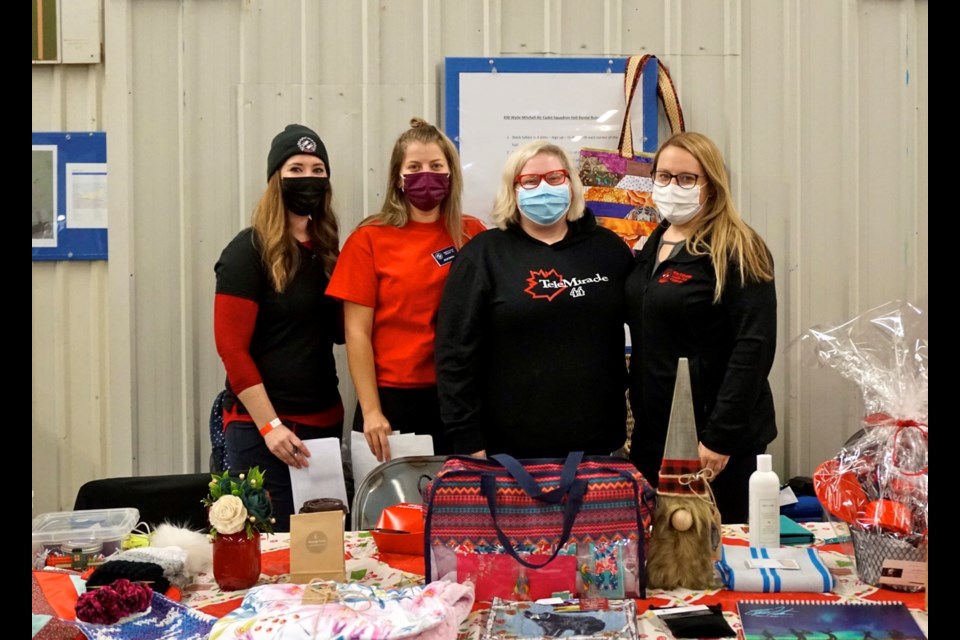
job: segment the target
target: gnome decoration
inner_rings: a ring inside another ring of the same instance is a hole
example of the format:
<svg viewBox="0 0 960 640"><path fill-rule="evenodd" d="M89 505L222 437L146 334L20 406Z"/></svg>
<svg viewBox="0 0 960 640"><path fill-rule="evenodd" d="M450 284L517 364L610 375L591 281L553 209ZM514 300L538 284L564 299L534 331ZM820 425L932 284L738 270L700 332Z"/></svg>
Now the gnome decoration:
<svg viewBox="0 0 960 640"><path fill-rule="evenodd" d="M714 563L720 548L720 515L715 504L709 484L712 472L700 467L697 436L688 363L687 358L679 358L675 387L662 463L659 473L656 505L646 567L649 586L669 590L680 587L695 590L718 588L721 583L714 567Z"/></svg>

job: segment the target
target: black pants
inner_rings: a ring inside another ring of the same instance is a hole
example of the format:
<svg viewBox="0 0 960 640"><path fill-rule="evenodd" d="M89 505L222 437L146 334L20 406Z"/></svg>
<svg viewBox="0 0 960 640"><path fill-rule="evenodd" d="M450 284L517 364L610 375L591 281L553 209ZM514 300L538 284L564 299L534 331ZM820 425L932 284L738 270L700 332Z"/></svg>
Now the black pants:
<svg viewBox="0 0 960 640"><path fill-rule="evenodd" d="M271 453L255 424L251 422L236 421L229 424L226 431L226 447L230 470L234 472L244 472L255 465L265 472L264 484L270 496L276 522L274 529L279 532L289 532L290 516L298 510L301 505L294 505L288 465ZM284 420L284 425L291 429L302 440L336 437L339 442L342 438L343 426L342 422L334 426L320 428ZM324 461L311 458L309 464L324 464Z"/></svg>
<svg viewBox="0 0 960 640"><path fill-rule="evenodd" d="M393 431L433 436L434 455L452 455L453 450L445 434L440 416L438 395L436 386L431 387L408 389L379 387L378 391L383 414L390 423ZM352 430L363 433L363 415L358 401Z"/></svg>
<svg viewBox="0 0 960 640"><path fill-rule="evenodd" d="M390 423L393 431L409 434L428 435L433 436L434 455L448 455L453 453L452 446L446 437L440 416L438 395L436 386L407 389L378 387L378 391L382 412ZM352 506L356 486L353 476L352 461L349 456L345 464L345 473L347 494ZM363 414L358 400L352 426L353 431L363 433Z"/></svg>

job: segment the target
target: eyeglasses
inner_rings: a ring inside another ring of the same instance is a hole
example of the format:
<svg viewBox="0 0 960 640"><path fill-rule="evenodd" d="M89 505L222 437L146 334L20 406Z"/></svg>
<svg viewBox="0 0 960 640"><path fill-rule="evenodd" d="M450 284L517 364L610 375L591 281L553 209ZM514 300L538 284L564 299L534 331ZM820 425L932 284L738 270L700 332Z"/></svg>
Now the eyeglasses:
<svg viewBox="0 0 960 640"><path fill-rule="evenodd" d="M566 170L561 169L542 174L523 174L518 176L515 181L515 184L519 184L523 189L535 189L540 185L542 180L546 181L548 185L554 186L558 186L565 183L569 175Z"/></svg>
<svg viewBox="0 0 960 640"><path fill-rule="evenodd" d="M658 170L653 172L653 181L656 186L668 186L675 177L678 185L684 189L692 189L698 182L702 176L691 173L685 173L675 174L665 171Z"/></svg>

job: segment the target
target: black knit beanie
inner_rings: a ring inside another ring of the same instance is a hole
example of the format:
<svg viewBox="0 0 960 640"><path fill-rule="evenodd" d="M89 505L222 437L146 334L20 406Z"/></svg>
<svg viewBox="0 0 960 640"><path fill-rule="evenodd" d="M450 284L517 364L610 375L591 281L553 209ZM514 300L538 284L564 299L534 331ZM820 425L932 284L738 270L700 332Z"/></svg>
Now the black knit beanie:
<svg viewBox="0 0 960 640"><path fill-rule="evenodd" d="M307 127L299 124L288 124L283 131L275 136L272 142L267 161L267 175L268 181L272 174L280 168L287 159L294 155L301 154L313 155L324 161L328 177L330 173L330 164L324 144L317 134Z"/></svg>

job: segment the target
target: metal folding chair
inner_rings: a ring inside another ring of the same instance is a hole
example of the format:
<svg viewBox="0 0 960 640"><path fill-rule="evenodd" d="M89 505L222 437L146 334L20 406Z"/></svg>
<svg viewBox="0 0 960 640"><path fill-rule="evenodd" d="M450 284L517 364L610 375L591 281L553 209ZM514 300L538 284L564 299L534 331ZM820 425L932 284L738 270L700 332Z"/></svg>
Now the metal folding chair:
<svg viewBox="0 0 960 640"><path fill-rule="evenodd" d="M357 486L351 510L352 531L367 530L375 527L383 509L402 502L419 504L423 502L422 491L443 465L446 455L400 457L383 463L374 468Z"/></svg>

